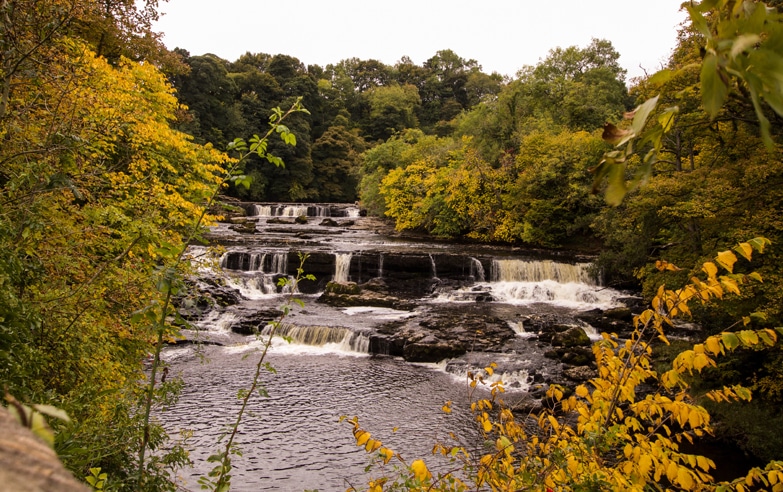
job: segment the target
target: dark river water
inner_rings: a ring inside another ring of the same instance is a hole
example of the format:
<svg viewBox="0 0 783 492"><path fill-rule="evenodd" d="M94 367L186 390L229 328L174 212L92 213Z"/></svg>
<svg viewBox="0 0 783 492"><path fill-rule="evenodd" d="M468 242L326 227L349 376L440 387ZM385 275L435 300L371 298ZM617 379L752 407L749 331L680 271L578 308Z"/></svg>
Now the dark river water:
<svg viewBox="0 0 783 492"><path fill-rule="evenodd" d="M287 346L279 340L267 359L278 373L274 374L264 371L262 379L270 397L253 396L237 440L243 456L234 457L233 490L265 490L298 491L317 489L323 491L344 490L351 485L365 485L371 476L363 472L369 457L364 450L356 446L349 424L339 422L340 415L358 416L363 428L390 448L401 453L409 462L421 456L436 470L438 462L429 453L436 442L451 443L449 433L454 432L474 444L478 437L467 411L468 394L466 382L436 368L406 363L400 359L343 353L336 348L311 348L299 345ZM250 384L259 354L251 344L226 347L204 346L200 356L191 348L169 348L164 356L186 383L178 405L161 416L172 435L183 429L193 431L193 437L187 441L195 467L182 473L182 486L198 491L197 479L212 467L206 458L218 450L218 441L235 418L240 405L236 392ZM448 415L441 412L441 406L451 399L455 411Z"/></svg>
<svg viewBox="0 0 783 492"><path fill-rule="evenodd" d="M345 330L345 339L311 337L311 343L289 343L277 337L267 358L277 373L264 372L262 380L269 397L253 396L235 441L243 455L233 457L232 490L333 491L364 487L374 474L363 471L371 457L355 444L350 425L339 421L340 416L358 417L362 427L409 462L423 457L432 471L443 470L449 465L431 454L434 443L453 444L448 434L458 434L469 449L483 446L468 409L470 401L466 373L469 367L482 367L492 361L500 363L498 374L508 385L507 401L522 396L532 383L530 376L534 369L540 373L552 362L542 356L545 349L529 340L523 320L536 313L563 314L600 307L611 307L621 294L587 278L587 265L517 259L507 251L502 258L484 260L495 272L471 271L474 285L461 285L453 291L438 290L422 299L419 307L411 311L364 307L336 308L316 303L317 295L301 295L305 307L295 309L286 321L298 326ZM177 404L156 416L175 440L182 431L190 435L185 444L195 465L179 472L178 483L183 490L199 490L198 478L207 474L214 464L207 462L207 457L221 450L221 439L235 419L240 406L237 392L250 386L262 343L255 338L232 333L231 328L241 314L279 306L286 300L274 291L272 274L283 272L278 261L263 262L263 258L300 249L305 245L325 251L335 248L334 279L349 280L350 253L371 248L381 256L393 250L426 250L427 244L388 240L366 228L356 230L346 227L341 236L325 229L322 242L297 242L296 225L280 233L280 226L268 227L266 214L285 215L258 206L257 233L246 238L231 232L224 224L215 228L231 240L226 250L241 250L249 260L245 270L203 270L201 276L220 278L222 283L236 288L244 297L239 310L216 309L194 323L201 331L187 337L206 339L221 345L188 345L165 348L163 359L169 363L171 374L182 378L186 385ZM417 316L421 310L475 309L470 289L490 292L494 300L481 307L504 320L519 335L502 352L490 354L475 353L437 364L412 364L395 357L368 355L365 334L386 321ZM446 415L440 410L446 401L452 401L453 413ZM318 232L316 224L307 225L309 237ZM441 270L431 255L433 277ZM379 276L383 268L382 260L377 266ZM352 213L351 222L362 220ZM449 248L439 244L438 251Z"/></svg>

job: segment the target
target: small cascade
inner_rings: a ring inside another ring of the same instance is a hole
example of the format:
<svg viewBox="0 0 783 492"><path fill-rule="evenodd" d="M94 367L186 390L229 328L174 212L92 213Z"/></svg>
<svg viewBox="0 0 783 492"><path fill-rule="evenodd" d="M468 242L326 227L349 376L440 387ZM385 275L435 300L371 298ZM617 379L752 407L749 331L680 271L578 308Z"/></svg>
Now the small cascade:
<svg viewBox="0 0 783 492"><path fill-rule="evenodd" d="M598 285L589 273L590 263L583 263L571 264L555 262L550 260L532 261L509 259L500 260L494 259L492 263L491 280L495 282L539 282L550 280L563 284L568 283L579 283L589 285Z"/></svg>
<svg viewBox="0 0 783 492"><path fill-rule="evenodd" d="M350 253L335 253L335 271L333 279L336 282L341 283L345 283L349 281L350 266L351 262L352 254Z"/></svg>
<svg viewBox="0 0 783 492"><path fill-rule="evenodd" d="M485 282L485 272L482 264L477 258L470 257L470 271L469 276L478 282Z"/></svg>
<svg viewBox="0 0 783 492"><path fill-rule="evenodd" d="M369 338L362 334L354 332L346 328L341 327L319 326L299 326L291 324L284 324L277 328L275 335L287 338L298 344L319 347L330 346L340 351L364 353L369 353ZM272 329L272 326L266 326L262 332L263 335L269 335Z"/></svg>
<svg viewBox="0 0 783 492"><path fill-rule="evenodd" d="M278 214L275 214L278 216L287 217L291 217L308 216L308 207L305 205L297 205L295 206L285 206L280 209Z"/></svg>
<svg viewBox="0 0 783 492"><path fill-rule="evenodd" d="M438 279L437 274L436 263L434 257L430 254L428 254L431 263L432 277L434 279Z"/></svg>
<svg viewBox="0 0 783 492"><path fill-rule="evenodd" d="M287 285L281 289L277 283L278 275L264 274L259 274L251 276L245 275L230 276L226 278L226 285L239 291L242 296L248 299L260 299L279 294L286 294L291 292L291 285Z"/></svg>
<svg viewBox="0 0 783 492"><path fill-rule="evenodd" d="M253 207L253 215L258 216L273 216L274 214L272 206L268 205L259 205L255 204Z"/></svg>
<svg viewBox="0 0 783 492"><path fill-rule="evenodd" d="M356 218L360 217L360 209L358 208L348 208L346 209L345 210L345 216L348 217L352 218Z"/></svg>
<svg viewBox="0 0 783 492"><path fill-rule="evenodd" d="M383 278L383 269L384 257L383 253L379 253L378 267L377 274L377 278Z"/></svg>
<svg viewBox="0 0 783 492"><path fill-rule="evenodd" d="M277 253L273 253L271 261L271 267L268 273L277 274L286 274L288 266L288 252L279 252Z"/></svg>
<svg viewBox="0 0 783 492"><path fill-rule="evenodd" d="M331 217L331 212L330 207L326 206L316 205L312 205L314 206L309 207L307 213L308 216L317 217Z"/></svg>
<svg viewBox="0 0 783 492"><path fill-rule="evenodd" d="M266 253L252 253L250 259L250 265L249 271L263 271L264 261L266 257Z"/></svg>

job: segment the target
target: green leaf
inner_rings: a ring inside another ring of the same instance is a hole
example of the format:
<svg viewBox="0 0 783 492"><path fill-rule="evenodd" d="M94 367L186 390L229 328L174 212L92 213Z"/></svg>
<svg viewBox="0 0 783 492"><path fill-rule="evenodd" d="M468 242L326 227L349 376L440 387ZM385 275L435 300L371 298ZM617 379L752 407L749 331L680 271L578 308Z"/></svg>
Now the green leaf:
<svg viewBox="0 0 783 492"><path fill-rule="evenodd" d="M740 341L737 336L733 333L729 332L721 333L721 339L725 347L730 350L733 350L739 346L740 346Z"/></svg>
<svg viewBox="0 0 783 492"><path fill-rule="evenodd" d="M670 81L673 77L675 73L673 70L668 69L664 69L657 72L650 77L647 81L650 85L659 86L664 84Z"/></svg>
<svg viewBox="0 0 783 492"><path fill-rule="evenodd" d="M635 134L639 135L642 131L650 114L656 106L659 98L659 96L647 100L639 106L638 106L634 112L634 116L632 124L632 129Z"/></svg>
<svg viewBox="0 0 783 492"><path fill-rule="evenodd" d="M609 168L607 176L608 180L608 185L605 194L605 200L609 205L616 206L620 205L627 192L625 181L625 166L623 165L615 164Z"/></svg>
<svg viewBox="0 0 783 492"><path fill-rule="evenodd" d="M719 66L718 59L714 54L708 53L703 60L701 73L700 77L703 106L712 119L715 117L727 99L728 95L728 87L722 79L718 71Z"/></svg>
<svg viewBox="0 0 783 492"><path fill-rule="evenodd" d="M702 14L697 10L697 8L691 5L686 5L686 8L689 14L692 23L695 28L703 35L708 38L712 36L706 20ZM701 2L703 4L706 2ZM699 6L704 7L704 5Z"/></svg>

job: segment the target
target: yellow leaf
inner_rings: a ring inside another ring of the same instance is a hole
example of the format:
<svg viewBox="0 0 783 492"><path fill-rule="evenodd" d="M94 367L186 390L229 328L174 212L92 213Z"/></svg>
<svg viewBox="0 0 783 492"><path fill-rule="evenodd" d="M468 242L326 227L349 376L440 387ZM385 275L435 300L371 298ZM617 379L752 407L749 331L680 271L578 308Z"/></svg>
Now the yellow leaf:
<svg viewBox="0 0 783 492"><path fill-rule="evenodd" d="M363 446L370 439L371 435L369 432L364 431L360 431L355 434L357 445L358 446Z"/></svg>
<svg viewBox="0 0 783 492"><path fill-rule="evenodd" d="M706 472L707 471L714 466L713 462L707 458L702 456L697 455L696 460L697 458L697 464L702 470Z"/></svg>
<svg viewBox="0 0 783 492"><path fill-rule="evenodd" d="M427 480L431 475L426 465L423 460L415 460L410 466L410 468L413 473L416 480L421 481Z"/></svg>
<svg viewBox="0 0 783 492"><path fill-rule="evenodd" d="M694 483L693 479L689 471L685 468L680 468L677 474L677 481L681 487L687 490L693 489Z"/></svg>
<svg viewBox="0 0 783 492"><path fill-rule="evenodd" d="M488 419L484 419L482 422L482 424L484 432L490 432L492 429L492 424Z"/></svg>
<svg viewBox="0 0 783 492"><path fill-rule="evenodd" d="M738 295L741 293L739 288L735 280L725 276L720 277L720 282L726 291L734 293Z"/></svg>
<svg viewBox="0 0 783 492"><path fill-rule="evenodd" d="M702 269L709 277L713 277L717 274L718 270L718 269L714 263L710 262L705 262Z"/></svg>
<svg viewBox="0 0 783 492"><path fill-rule="evenodd" d="M713 361L703 353L695 354L693 361L693 366L697 371L701 371L703 368L714 365Z"/></svg>
<svg viewBox="0 0 783 492"><path fill-rule="evenodd" d="M753 248L749 243L745 242L737 245L734 249L736 251L742 256L750 262L752 254Z"/></svg>
<svg viewBox="0 0 783 492"><path fill-rule="evenodd" d="M735 254L729 250L730 251L724 251L718 254L716 258L717 263L719 264L731 273L733 272L733 267L737 260L737 258Z"/></svg>
<svg viewBox="0 0 783 492"><path fill-rule="evenodd" d="M679 468L675 461L670 461L666 469L666 476L670 481L674 482L678 477Z"/></svg>
<svg viewBox="0 0 783 492"><path fill-rule="evenodd" d="M649 473L652 466L652 458L648 455L645 454L640 456L638 461L639 465L639 473L643 476L647 476Z"/></svg>
<svg viewBox="0 0 783 492"><path fill-rule="evenodd" d="M724 352L717 336L711 336L705 340L704 344L709 352L711 352L714 356Z"/></svg>
<svg viewBox="0 0 783 492"><path fill-rule="evenodd" d="M388 463L393 457L394 456L394 452L387 448L382 447L379 451L379 454L383 457L384 463Z"/></svg>

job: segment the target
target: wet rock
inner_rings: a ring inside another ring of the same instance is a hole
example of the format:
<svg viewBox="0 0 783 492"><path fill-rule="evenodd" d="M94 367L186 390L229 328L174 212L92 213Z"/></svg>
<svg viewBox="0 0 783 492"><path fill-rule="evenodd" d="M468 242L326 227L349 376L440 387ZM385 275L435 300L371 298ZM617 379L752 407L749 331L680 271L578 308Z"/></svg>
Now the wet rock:
<svg viewBox="0 0 783 492"><path fill-rule="evenodd" d="M337 227L341 225L338 222L333 219L329 218L324 218L320 223L321 226L332 227Z"/></svg>
<svg viewBox="0 0 783 492"><path fill-rule="evenodd" d="M597 376L597 372L593 369L585 366L579 366L566 369L563 371L563 375L570 380L579 383L584 383Z"/></svg>
<svg viewBox="0 0 783 492"><path fill-rule="evenodd" d="M594 356L589 348L581 347L571 347L567 348L563 347L558 347L544 352L544 357L562 362L562 363L574 366L579 366L594 364Z"/></svg>
<svg viewBox="0 0 783 492"><path fill-rule="evenodd" d="M365 290L376 292L384 294L389 294L389 287L385 280L381 278L376 277L366 282L361 284L361 288Z"/></svg>
<svg viewBox="0 0 783 492"><path fill-rule="evenodd" d="M507 341L515 337L515 334L505 321L495 317L478 313L429 313L422 313L415 319L396 321L383 325L377 329L381 340L375 341L375 346L371 340L371 351L376 347L391 355L398 355L412 362L434 362L459 356L467 352L501 352Z"/></svg>
<svg viewBox="0 0 783 492"><path fill-rule="evenodd" d="M629 323L633 321L633 315L631 309L627 307L618 307L605 310L603 314L606 318L627 322Z"/></svg>
<svg viewBox="0 0 783 492"><path fill-rule="evenodd" d="M583 329L579 327L569 327L564 331L553 335L551 339L551 344L556 347L565 347L567 348L581 346L590 346L591 341Z"/></svg>
<svg viewBox="0 0 783 492"><path fill-rule="evenodd" d="M408 301L386 294L386 293L363 289L354 282L345 283L329 282L324 292L316 301L317 302L337 307L365 306L378 307L384 307L401 310L410 310L414 308L414 304Z"/></svg>
<svg viewBox="0 0 783 492"><path fill-rule="evenodd" d="M267 309L265 310L251 311L247 310L237 311L238 316L238 320L230 326L232 332L244 335L255 335L259 333L271 322L281 319L283 312L276 309Z"/></svg>
<svg viewBox="0 0 783 492"><path fill-rule="evenodd" d="M403 351L402 355L405 360L411 362L438 362L445 359L459 356L464 354L467 350L465 346L460 343L441 341L433 337L425 337L422 341L405 345Z"/></svg>
<svg viewBox="0 0 783 492"><path fill-rule="evenodd" d="M306 224L308 223L308 219L307 216L306 216L302 215L304 216L299 216L294 219L294 222L297 224Z"/></svg>
<svg viewBox="0 0 783 492"><path fill-rule="evenodd" d="M348 282L344 283L331 281L326 285L325 294L344 295L349 295L354 296L360 294L362 290L355 282Z"/></svg>
<svg viewBox="0 0 783 492"><path fill-rule="evenodd" d="M256 222L253 220L241 218L231 218L232 225L228 228L234 231L244 234L253 234L257 232L256 226Z"/></svg>
<svg viewBox="0 0 783 492"><path fill-rule="evenodd" d="M288 220L280 218L275 217L273 218L267 219L267 224L273 224L280 225L284 224L291 225L295 223L293 220ZM287 230L283 232L289 232Z"/></svg>
<svg viewBox="0 0 783 492"><path fill-rule="evenodd" d="M604 310L596 309L580 313L575 317L595 328L598 332L615 333L622 337L627 337L633 330L633 325L631 319L627 319L627 312L621 310L613 313L612 316L607 316ZM619 319L625 315L626 319Z"/></svg>

